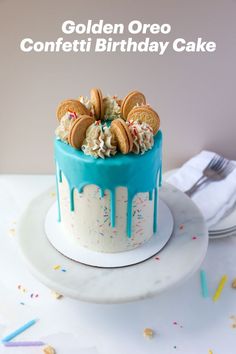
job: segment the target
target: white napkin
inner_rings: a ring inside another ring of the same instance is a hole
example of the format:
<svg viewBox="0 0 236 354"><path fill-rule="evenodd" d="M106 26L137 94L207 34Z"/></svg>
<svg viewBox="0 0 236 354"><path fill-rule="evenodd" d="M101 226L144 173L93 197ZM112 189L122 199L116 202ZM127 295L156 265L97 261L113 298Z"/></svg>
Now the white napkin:
<svg viewBox="0 0 236 354"><path fill-rule="evenodd" d="M206 221L209 228L216 224L221 219L233 208L236 203L236 169L234 169L223 181L217 181L205 184L196 191L191 198L197 205L201 211ZM189 160L175 173L166 180L182 191L188 190L202 175L202 172L215 154L215 153L208 151L202 151L202 152ZM236 164L236 160L232 162Z"/></svg>

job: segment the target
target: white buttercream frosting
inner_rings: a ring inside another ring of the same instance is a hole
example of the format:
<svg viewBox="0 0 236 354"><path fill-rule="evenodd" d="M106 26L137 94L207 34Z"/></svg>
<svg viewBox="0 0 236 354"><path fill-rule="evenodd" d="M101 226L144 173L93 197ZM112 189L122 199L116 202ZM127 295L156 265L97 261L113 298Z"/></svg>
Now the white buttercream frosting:
<svg viewBox="0 0 236 354"><path fill-rule="evenodd" d="M148 124L144 122L134 121L128 121L127 124L133 138L133 147L132 151L136 154L143 154L147 151L151 149L154 143L153 132L152 128Z"/></svg>
<svg viewBox="0 0 236 354"><path fill-rule="evenodd" d="M94 107L91 101L92 100L87 99L89 98L85 96L80 96L78 99L90 112L93 116L94 114Z"/></svg>
<svg viewBox="0 0 236 354"><path fill-rule="evenodd" d="M104 119L108 120L112 120L118 118L120 118L121 114L121 110L120 107L117 102L117 97L115 96L107 96L103 98L104 110Z"/></svg>
<svg viewBox="0 0 236 354"><path fill-rule="evenodd" d="M83 152L87 155L90 155L96 158L100 157L101 158L109 157L115 155L117 151L116 146L113 141L113 137L109 126L103 125L99 122L95 122L94 124L90 125L86 132L86 137L83 143L82 148Z"/></svg>
<svg viewBox="0 0 236 354"><path fill-rule="evenodd" d="M59 126L56 128L55 133L58 138L63 141L67 143L68 143L68 137L71 124L77 117L76 116L74 113L68 111L65 115L61 118Z"/></svg>

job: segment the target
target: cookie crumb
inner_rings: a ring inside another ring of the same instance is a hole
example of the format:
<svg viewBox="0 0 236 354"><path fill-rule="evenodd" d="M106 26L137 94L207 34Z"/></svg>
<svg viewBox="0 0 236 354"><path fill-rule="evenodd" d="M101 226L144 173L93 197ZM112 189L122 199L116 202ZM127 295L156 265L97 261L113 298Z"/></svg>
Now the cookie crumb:
<svg viewBox="0 0 236 354"><path fill-rule="evenodd" d="M231 285L232 287L232 288L236 289L236 278L234 278Z"/></svg>
<svg viewBox="0 0 236 354"><path fill-rule="evenodd" d="M43 348L43 353L46 354L56 354L56 352L54 348L52 346L48 345L47 346Z"/></svg>
<svg viewBox="0 0 236 354"><path fill-rule="evenodd" d="M154 335L154 331L150 328L145 328L143 332L144 337L149 339L153 338Z"/></svg>
<svg viewBox="0 0 236 354"><path fill-rule="evenodd" d="M52 296L56 299L60 299L64 296L60 294L55 291L51 291Z"/></svg>

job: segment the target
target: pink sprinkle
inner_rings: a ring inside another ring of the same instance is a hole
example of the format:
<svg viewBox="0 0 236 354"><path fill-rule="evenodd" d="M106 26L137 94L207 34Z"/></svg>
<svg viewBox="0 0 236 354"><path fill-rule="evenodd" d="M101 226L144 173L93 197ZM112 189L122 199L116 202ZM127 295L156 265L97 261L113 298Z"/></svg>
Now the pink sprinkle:
<svg viewBox="0 0 236 354"><path fill-rule="evenodd" d="M175 321L174 320L173 325L177 325L177 322Z"/></svg>
<svg viewBox="0 0 236 354"><path fill-rule="evenodd" d="M159 257L155 257L156 260L160 260L160 258Z"/></svg>
<svg viewBox="0 0 236 354"><path fill-rule="evenodd" d="M182 223L180 226L179 224L179 229L182 230L183 230L184 226Z"/></svg>
<svg viewBox="0 0 236 354"><path fill-rule="evenodd" d="M193 235L192 240L196 240L197 238L198 237L194 236Z"/></svg>

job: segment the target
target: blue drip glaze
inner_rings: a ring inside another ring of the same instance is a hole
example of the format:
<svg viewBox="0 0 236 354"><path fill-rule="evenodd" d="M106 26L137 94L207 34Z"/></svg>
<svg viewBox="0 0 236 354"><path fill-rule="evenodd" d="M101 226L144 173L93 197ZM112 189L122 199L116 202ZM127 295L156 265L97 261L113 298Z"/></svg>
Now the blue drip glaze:
<svg viewBox="0 0 236 354"><path fill-rule="evenodd" d="M153 197L153 191L149 191L149 201L152 201Z"/></svg>
<svg viewBox="0 0 236 354"><path fill-rule="evenodd" d="M158 204L157 206L158 202L158 188L157 186L154 190L154 207L153 222L153 229L154 235L157 231L157 214Z"/></svg>
<svg viewBox="0 0 236 354"><path fill-rule="evenodd" d="M58 179L59 169L57 165L56 166L56 188L57 198L58 214L58 222L61 222L61 214L60 207L59 192Z"/></svg>
<svg viewBox="0 0 236 354"><path fill-rule="evenodd" d="M62 172L59 168L59 182L62 183Z"/></svg>
<svg viewBox="0 0 236 354"><path fill-rule="evenodd" d="M70 210L73 211L74 211L74 188L70 188Z"/></svg>
<svg viewBox="0 0 236 354"><path fill-rule="evenodd" d="M82 151L75 149L59 140L55 139L55 157L59 170L59 181L62 182L62 172L68 183L70 191L70 208L74 211L74 189L77 189L82 194L84 186L92 184L97 186L100 190L100 196L103 197L106 189L110 191L111 195L111 213L110 215L112 228L115 226L115 218L116 214L115 209L116 202L115 191L117 187L126 187L128 192L127 211L127 236L131 238L132 232L132 203L134 196L138 193L149 193L149 199L155 190L154 197L154 214L153 231L157 230L157 189L156 187L158 174L159 172L159 184L161 184L161 166L162 144L162 134L160 130L154 138L154 147L143 155L128 154L123 156L120 152L112 158L102 159L94 159L93 157L85 155Z"/></svg>
<svg viewBox="0 0 236 354"><path fill-rule="evenodd" d="M162 185L162 159L161 161L160 168L158 174L159 172L159 179L158 184L159 182L159 187L163 186Z"/></svg>

